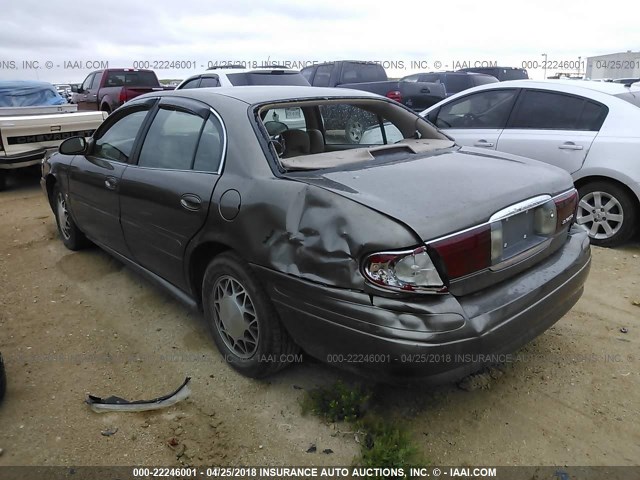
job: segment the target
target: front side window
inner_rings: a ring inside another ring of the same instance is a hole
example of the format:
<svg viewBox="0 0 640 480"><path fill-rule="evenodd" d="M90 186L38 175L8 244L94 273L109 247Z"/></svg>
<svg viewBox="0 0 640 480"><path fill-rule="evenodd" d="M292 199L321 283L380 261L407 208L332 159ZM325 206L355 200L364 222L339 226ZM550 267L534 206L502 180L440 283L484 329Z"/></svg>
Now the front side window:
<svg viewBox="0 0 640 480"><path fill-rule="evenodd" d="M85 80L82 85L82 88L84 91L89 90L92 84L95 74L90 74Z"/></svg>
<svg viewBox="0 0 640 480"><path fill-rule="evenodd" d="M96 140L93 155L97 157L120 162L127 162L132 152L136 137L146 117L148 110L138 110L127 115L121 118L117 121Z"/></svg>
<svg viewBox="0 0 640 480"><path fill-rule="evenodd" d="M517 89L507 90L489 90L466 96L451 102L441 107L435 122L438 127L443 128L480 129L499 129L504 127L508 119L517 93Z"/></svg>
<svg viewBox="0 0 640 480"><path fill-rule="evenodd" d="M138 161L138 165L144 167L180 170L188 170L192 167L204 120L199 116L186 112L161 108L157 113L146 136Z"/></svg>

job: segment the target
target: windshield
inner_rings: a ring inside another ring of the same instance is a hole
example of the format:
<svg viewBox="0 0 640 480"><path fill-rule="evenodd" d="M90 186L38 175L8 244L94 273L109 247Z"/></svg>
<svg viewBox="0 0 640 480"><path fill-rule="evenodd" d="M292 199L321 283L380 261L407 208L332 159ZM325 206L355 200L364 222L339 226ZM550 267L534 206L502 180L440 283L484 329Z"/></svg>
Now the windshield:
<svg viewBox="0 0 640 480"><path fill-rule="evenodd" d="M275 155L286 170L310 170L326 168L334 168L365 161L396 161L427 150L450 147L454 143L419 116L393 103L374 99L340 100L329 100L325 99L283 103L263 106L258 109L258 114L268 135Z"/></svg>

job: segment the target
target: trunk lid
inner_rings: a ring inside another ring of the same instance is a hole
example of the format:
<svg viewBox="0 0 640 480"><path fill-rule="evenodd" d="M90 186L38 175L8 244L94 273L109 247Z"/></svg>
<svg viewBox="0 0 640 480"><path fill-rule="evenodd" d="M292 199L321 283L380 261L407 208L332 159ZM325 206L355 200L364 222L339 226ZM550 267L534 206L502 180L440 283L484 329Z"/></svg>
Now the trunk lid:
<svg viewBox="0 0 640 480"><path fill-rule="evenodd" d="M572 179L565 171L537 161L502 153L490 153L479 149L455 147L420 156L413 160L364 167L354 166L351 170L321 172L317 171L312 174L291 175L297 179L329 190L358 202L399 221L411 228L422 240L427 241L466 229L487 221L495 213L511 205L526 199L545 194L554 195L572 188Z"/></svg>

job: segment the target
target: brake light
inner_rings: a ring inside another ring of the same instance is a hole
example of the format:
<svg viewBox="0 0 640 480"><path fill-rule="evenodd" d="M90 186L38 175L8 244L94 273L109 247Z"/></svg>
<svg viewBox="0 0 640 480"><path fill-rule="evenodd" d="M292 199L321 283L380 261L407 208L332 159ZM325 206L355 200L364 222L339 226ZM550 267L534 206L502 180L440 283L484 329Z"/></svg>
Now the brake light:
<svg viewBox="0 0 640 480"><path fill-rule="evenodd" d="M402 96L400 91L396 90L392 90L392 91L387 92L386 97L400 103L402 102Z"/></svg>
<svg viewBox="0 0 640 480"><path fill-rule="evenodd" d="M575 215L578 204L578 193L576 189L573 189L565 193L554 198L557 211L557 215L556 232L557 232L567 226L571 226L575 219Z"/></svg>
<svg viewBox="0 0 640 480"><path fill-rule="evenodd" d="M120 104L124 104L127 100L127 91L125 87L122 87L122 88L119 94L119 102Z"/></svg>
<svg viewBox="0 0 640 480"><path fill-rule="evenodd" d="M492 249L492 230L491 225L486 224L460 233L449 236L430 244L438 253L446 266L447 272L450 279L461 277L487 268L491 265Z"/></svg>
<svg viewBox="0 0 640 480"><path fill-rule="evenodd" d="M448 279L453 280L489 268L496 270L509 266L545 248L553 236L569 228L574 221L578 198L577 190L573 189L553 198L548 195L536 197L511 206L494 214L487 223L431 242L427 244L434 249L443 261Z"/></svg>
<svg viewBox="0 0 640 480"><path fill-rule="evenodd" d="M381 287L392 290L408 292L444 292L446 288L425 246L412 250L393 252L382 252L369 255L363 263L363 275L371 282Z"/></svg>

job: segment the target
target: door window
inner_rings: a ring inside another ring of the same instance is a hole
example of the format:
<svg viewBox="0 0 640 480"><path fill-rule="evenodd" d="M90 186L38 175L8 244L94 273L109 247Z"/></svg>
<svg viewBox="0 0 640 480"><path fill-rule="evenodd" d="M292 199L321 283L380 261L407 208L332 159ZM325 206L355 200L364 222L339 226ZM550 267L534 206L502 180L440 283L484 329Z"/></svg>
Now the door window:
<svg viewBox="0 0 640 480"><path fill-rule="evenodd" d="M524 96L517 106L510 128L521 129L574 130L587 130L601 126L604 117L599 121L603 113L598 104L588 105L590 102L581 97L546 91L529 90L524 92Z"/></svg>
<svg viewBox="0 0 640 480"><path fill-rule="evenodd" d="M123 117L118 120L95 141L93 156L120 162L127 162L131 154L137 134L149 110L138 110Z"/></svg>
<svg viewBox="0 0 640 480"><path fill-rule="evenodd" d="M183 170L188 170L192 168L195 155L204 121L201 117L193 114L175 110L169 110L161 108L156 115L146 136L137 164L144 167Z"/></svg>
<svg viewBox="0 0 640 480"><path fill-rule="evenodd" d="M95 74L90 74L85 80L82 85L82 89L85 91L89 89L91 87Z"/></svg>
<svg viewBox="0 0 640 480"><path fill-rule="evenodd" d="M199 87L199 88L214 87L219 87L220 85L218 78L219 77L202 77Z"/></svg>
<svg viewBox="0 0 640 480"><path fill-rule="evenodd" d="M90 88L93 90L97 90L99 87L100 81L102 77L102 75L100 74L95 74Z"/></svg>
<svg viewBox="0 0 640 480"><path fill-rule="evenodd" d="M441 107L436 120L436 125L441 128L480 129L499 129L504 128L512 108L517 92L516 88L507 90L489 90L466 96L446 104Z"/></svg>
<svg viewBox="0 0 640 480"><path fill-rule="evenodd" d="M193 170L197 171L212 172L217 172L220 166L224 153L224 132L221 123L214 115L210 115L202 131L193 165Z"/></svg>
<svg viewBox="0 0 640 480"><path fill-rule="evenodd" d="M198 88L198 85L201 79L201 77L197 77L195 78L190 80L180 87L180 89L187 89Z"/></svg>

